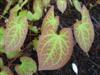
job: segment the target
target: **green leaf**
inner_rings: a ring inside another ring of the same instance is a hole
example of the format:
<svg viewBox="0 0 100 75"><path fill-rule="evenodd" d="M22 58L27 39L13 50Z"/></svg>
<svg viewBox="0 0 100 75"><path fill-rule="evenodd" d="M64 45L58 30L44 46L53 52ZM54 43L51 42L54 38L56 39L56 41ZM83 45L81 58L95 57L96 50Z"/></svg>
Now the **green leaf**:
<svg viewBox="0 0 100 75"><path fill-rule="evenodd" d="M67 5L67 0L56 0L57 2L57 6L59 10L63 13L64 13L65 9L66 11Z"/></svg>
<svg viewBox="0 0 100 75"><path fill-rule="evenodd" d="M33 19L35 21L39 20L42 16L43 12L43 5L41 0L35 0L33 4L33 12L34 10Z"/></svg>
<svg viewBox="0 0 100 75"><path fill-rule="evenodd" d="M74 25L74 33L76 40L80 47L80 49L81 47L83 51L87 53L90 49L94 40L94 34L95 36L94 29L92 22L90 18L89 13L86 7L84 5L82 8L82 20L81 21L77 21Z"/></svg>
<svg viewBox="0 0 100 75"><path fill-rule="evenodd" d="M51 7L47 13L43 21L42 26L41 36L39 38L38 46L37 50L39 65L39 70L53 70L58 69L62 67L67 63L71 56L73 49L73 39L72 32L70 28L65 28L61 30L59 35L57 34L56 34L59 23L59 19L57 15L57 17L54 16L54 6L51 6Z"/></svg>
<svg viewBox="0 0 100 75"><path fill-rule="evenodd" d="M39 40L36 38L33 40L33 45L36 50L37 50Z"/></svg>
<svg viewBox="0 0 100 75"><path fill-rule="evenodd" d="M48 34L45 34L46 32L40 36L38 45L39 45L37 50L39 65L39 70L53 70L58 69L62 67L67 63L70 58L72 54L73 48L73 39L72 32L70 28L65 28L61 30L59 35L54 32L50 33L48 31ZM50 30L52 30L49 26L47 30L47 31Z"/></svg>
<svg viewBox="0 0 100 75"><path fill-rule="evenodd" d="M4 28L2 27L0 27L0 53L4 52Z"/></svg>
<svg viewBox="0 0 100 75"><path fill-rule="evenodd" d="M96 3L99 4L100 4L100 0L97 0Z"/></svg>
<svg viewBox="0 0 100 75"><path fill-rule="evenodd" d="M43 7L42 0L34 0L33 3L33 9L34 15L32 12L28 11L27 16L27 18L31 21L35 21L39 20L42 16L43 12Z"/></svg>
<svg viewBox="0 0 100 75"><path fill-rule="evenodd" d="M15 69L18 74L19 75L33 75L33 72L34 74L37 70L36 62L32 59L29 57L24 56L20 58L20 60L22 64L21 65L17 65L15 68Z"/></svg>
<svg viewBox="0 0 100 75"><path fill-rule="evenodd" d="M10 51L20 50L20 49L22 46L25 40L27 33L28 29L28 25L27 16L26 18L27 11L23 10L22 9L19 13L19 15L13 15L11 14L16 14L17 8L16 10L12 10L12 11L8 20L9 20L6 25L8 27L6 27L4 39L5 39L5 48L6 52L12 52Z"/></svg>
<svg viewBox="0 0 100 75"><path fill-rule="evenodd" d="M73 0L74 7L80 12L81 12L82 7L81 9L81 3L77 0Z"/></svg>

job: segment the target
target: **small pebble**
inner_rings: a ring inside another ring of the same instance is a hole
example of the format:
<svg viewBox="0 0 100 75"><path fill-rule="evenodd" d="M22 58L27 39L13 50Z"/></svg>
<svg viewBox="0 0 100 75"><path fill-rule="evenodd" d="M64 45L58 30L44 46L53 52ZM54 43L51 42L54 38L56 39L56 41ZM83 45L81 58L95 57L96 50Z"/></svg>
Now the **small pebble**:
<svg viewBox="0 0 100 75"><path fill-rule="evenodd" d="M73 71L77 74L75 75L78 75L78 68L76 64L74 63L72 63L72 67Z"/></svg>

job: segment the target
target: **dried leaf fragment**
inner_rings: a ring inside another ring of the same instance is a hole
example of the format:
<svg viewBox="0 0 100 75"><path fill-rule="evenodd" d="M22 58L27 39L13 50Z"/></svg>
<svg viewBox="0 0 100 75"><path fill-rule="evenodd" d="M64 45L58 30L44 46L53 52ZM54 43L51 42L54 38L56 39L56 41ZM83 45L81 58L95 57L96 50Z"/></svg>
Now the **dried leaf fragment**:
<svg viewBox="0 0 100 75"><path fill-rule="evenodd" d="M100 0L95 1L98 3L96 4L100 4Z"/></svg>
<svg viewBox="0 0 100 75"><path fill-rule="evenodd" d="M81 21L77 21L74 25L74 34L77 42L82 49L83 51L87 53L90 49L90 47L91 47L94 40L94 28L90 18L89 13L86 7L84 5L82 8L82 20Z"/></svg>

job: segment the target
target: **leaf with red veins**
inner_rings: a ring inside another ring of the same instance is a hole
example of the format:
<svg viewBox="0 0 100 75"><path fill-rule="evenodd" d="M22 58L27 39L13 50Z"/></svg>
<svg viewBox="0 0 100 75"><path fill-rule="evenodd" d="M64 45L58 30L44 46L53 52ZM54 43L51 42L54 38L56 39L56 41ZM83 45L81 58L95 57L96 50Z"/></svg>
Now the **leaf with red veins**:
<svg viewBox="0 0 100 75"><path fill-rule="evenodd" d="M68 62L72 54L73 50L73 39L72 32L70 28L63 28L60 32L60 34L59 35L54 32L46 34L45 33L40 36L39 41L37 52L38 56L39 66L39 70L53 70L61 68ZM49 28L48 29L49 31Z"/></svg>
<svg viewBox="0 0 100 75"><path fill-rule="evenodd" d="M74 32L75 38L77 42L80 47L80 49L81 47L83 51L87 53L90 49L94 40L95 33L94 32L94 28L92 22L90 18L89 13L86 7L84 5L82 8L82 20L81 21L77 21L74 25Z"/></svg>
<svg viewBox="0 0 100 75"><path fill-rule="evenodd" d="M19 15L14 15L9 17L9 20L6 25L7 26L5 30L5 37L4 35L5 41L4 40L5 45L5 51L9 51L7 52L11 51L20 50L20 49L24 42L27 34L28 28L28 22L26 16L27 11L23 10L19 12ZM15 8L14 10L16 10Z"/></svg>
<svg viewBox="0 0 100 75"><path fill-rule="evenodd" d="M42 29L41 29L43 34L45 32L42 31L46 30L47 30L48 26L50 27L51 25L53 29L51 30L56 31L57 30L59 23L59 17L57 15L55 18L54 13L54 6L51 6L51 7L44 18L42 25ZM49 32L48 30L47 32Z"/></svg>

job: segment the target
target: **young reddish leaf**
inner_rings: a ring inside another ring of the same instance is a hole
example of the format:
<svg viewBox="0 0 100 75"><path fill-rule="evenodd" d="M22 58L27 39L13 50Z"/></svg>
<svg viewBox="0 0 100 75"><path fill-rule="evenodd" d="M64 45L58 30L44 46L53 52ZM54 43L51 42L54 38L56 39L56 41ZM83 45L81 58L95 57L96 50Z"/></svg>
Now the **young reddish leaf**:
<svg viewBox="0 0 100 75"><path fill-rule="evenodd" d="M57 15L55 18L54 13L54 6L51 6L51 7L47 13L43 21L42 26L42 30L41 28L43 34L45 31L46 30L47 30L48 26L50 27L51 25L53 29L52 30L52 31L56 31L58 27L59 21L59 17ZM51 32L49 30L45 32L48 32L46 33Z"/></svg>
<svg viewBox="0 0 100 75"><path fill-rule="evenodd" d="M45 34L47 32L44 32L44 34L42 34L39 39L38 47L37 51L38 55L39 66L39 70L53 70L58 69L62 67L67 63L70 58L72 54L73 48L73 39L72 32L70 28L65 28L61 30L59 35L54 32L46 34ZM47 30L47 31L49 30L53 30L49 26Z"/></svg>
<svg viewBox="0 0 100 75"><path fill-rule="evenodd" d="M94 28L90 18L89 13L86 7L84 5L82 8L82 21L77 21L74 25L74 33L76 40L81 48L83 49L83 51L87 53L89 51L94 39Z"/></svg>
<svg viewBox="0 0 100 75"><path fill-rule="evenodd" d="M63 14L66 9L67 5L67 0L56 0L57 2L57 6L59 10L60 10Z"/></svg>
<svg viewBox="0 0 100 75"><path fill-rule="evenodd" d="M10 52L11 51L20 50L20 49L23 44L26 37L26 36L28 29L28 24L26 16L26 12L28 12L23 10L19 12L19 15L17 15L17 11L18 13L17 9L12 8L14 9L10 10L12 11L10 15L9 20L6 25L7 26L5 32L5 37L4 35L5 41L5 50ZM17 7L16 5L15 7Z"/></svg>

